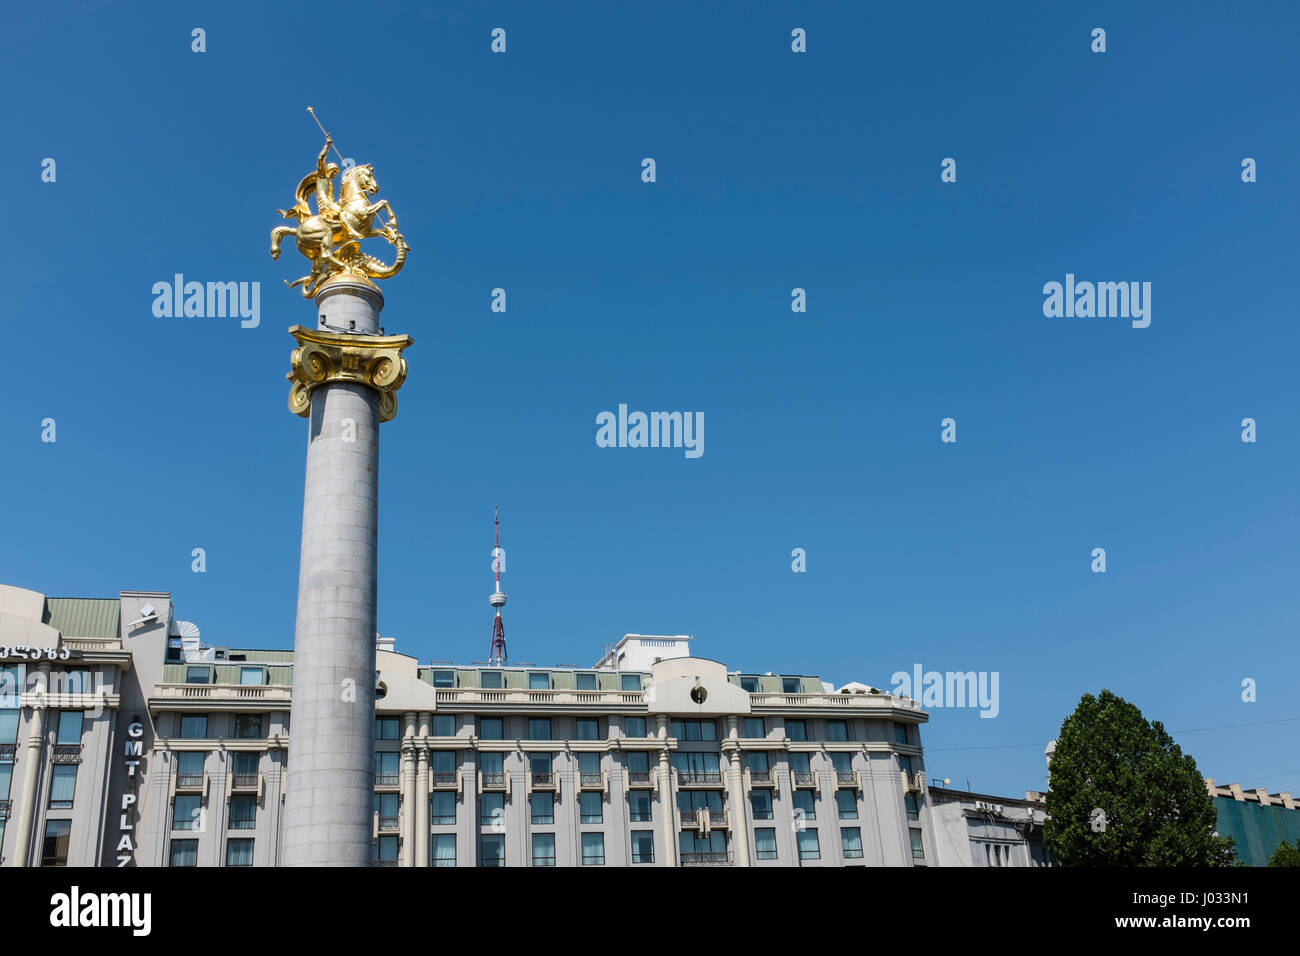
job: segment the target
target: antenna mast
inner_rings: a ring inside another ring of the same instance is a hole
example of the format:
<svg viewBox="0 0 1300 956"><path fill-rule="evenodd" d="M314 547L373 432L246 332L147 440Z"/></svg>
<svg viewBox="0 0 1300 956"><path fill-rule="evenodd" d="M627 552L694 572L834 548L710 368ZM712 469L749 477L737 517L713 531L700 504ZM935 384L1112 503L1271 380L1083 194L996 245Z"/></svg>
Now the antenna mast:
<svg viewBox="0 0 1300 956"><path fill-rule="evenodd" d="M494 507L494 548L492 553L495 578L495 591L490 597L490 603L496 610L490 652L489 661L492 666L504 666L507 661L507 656L504 629L500 608L506 604L506 594L501 590L500 577L505 565L505 552L500 548L499 533L499 507Z"/></svg>

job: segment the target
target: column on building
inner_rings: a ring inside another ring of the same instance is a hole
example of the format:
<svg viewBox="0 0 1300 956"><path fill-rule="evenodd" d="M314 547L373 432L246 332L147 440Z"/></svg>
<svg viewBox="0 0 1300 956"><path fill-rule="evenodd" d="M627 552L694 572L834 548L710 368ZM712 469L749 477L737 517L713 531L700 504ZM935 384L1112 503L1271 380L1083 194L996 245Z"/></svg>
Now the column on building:
<svg viewBox="0 0 1300 956"><path fill-rule="evenodd" d="M31 715L28 723L29 731L23 778L22 793L13 853L13 866L24 867L29 865L38 780L44 740L46 705L44 700L34 700L31 704ZM48 668L40 667L37 687L49 687Z"/></svg>
<svg viewBox="0 0 1300 956"><path fill-rule="evenodd" d="M737 716L726 716L727 729L727 742L730 753L729 786L730 820L735 864L741 866L750 866L748 822L748 803L745 793L741 761L742 755L739 743L739 722Z"/></svg>
<svg viewBox="0 0 1300 956"><path fill-rule="evenodd" d="M665 846L665 865L669 867L677 867L678 846L675 821L676 802L671 779L669 752L667 746L662 746L659 753L659 779L658 792L661 811ZM668 734L668 715L657 715L658 735L661 742L666 741Z"/></svg>
<svg viewBox="0 0 1300 956"><path fill-rule="evenodd" d="M404 716L404 726L401 753L401 793L399 811L399 837L400 841L399 866L410 867L414 865L415 849L415 803L416 775L415 736L417 728L417 715L413 712L407 712Z"/></svg>
<svg viewBox="0 0 1300 956"><path fill-rule="evenodd" d="M430 840L431 828L430 805L430 774L428 737L430 732L431 718L428 712L419 713L416 752L415 825L415 866L426 868L430 866Z"/></svg>

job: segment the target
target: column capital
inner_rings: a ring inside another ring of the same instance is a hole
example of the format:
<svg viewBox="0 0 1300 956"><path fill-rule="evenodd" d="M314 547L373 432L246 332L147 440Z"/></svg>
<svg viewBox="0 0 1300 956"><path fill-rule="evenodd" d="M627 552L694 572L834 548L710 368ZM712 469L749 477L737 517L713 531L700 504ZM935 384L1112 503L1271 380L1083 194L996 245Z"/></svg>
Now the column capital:
<svg viewBox="0 0 1300 956"><path fill-rule="evenodd" d="M285 377L292 383L289 401L290 410L301 417L310 417L310 392L319 385L335 382L349 382L368 386L380 393L379 421L391 421L396 415L397 404L396 393L403 383L407 373L407 364L401 353L414 342L410 335L381 336L319 331L296 325L288 330L300 346L291 353L291 370Z"/></svg>

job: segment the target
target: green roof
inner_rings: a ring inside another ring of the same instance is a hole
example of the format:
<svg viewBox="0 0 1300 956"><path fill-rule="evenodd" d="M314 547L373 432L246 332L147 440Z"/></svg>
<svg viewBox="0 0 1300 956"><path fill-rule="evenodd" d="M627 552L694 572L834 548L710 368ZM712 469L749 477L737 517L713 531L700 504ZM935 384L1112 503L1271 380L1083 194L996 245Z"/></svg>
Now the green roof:
<svg viewBox="0 0 1300 956"><path fill-rule="evenodd" d="M43 622L59 631L62 636L78 638L119 638L120 599L47 598Z"/></svg>

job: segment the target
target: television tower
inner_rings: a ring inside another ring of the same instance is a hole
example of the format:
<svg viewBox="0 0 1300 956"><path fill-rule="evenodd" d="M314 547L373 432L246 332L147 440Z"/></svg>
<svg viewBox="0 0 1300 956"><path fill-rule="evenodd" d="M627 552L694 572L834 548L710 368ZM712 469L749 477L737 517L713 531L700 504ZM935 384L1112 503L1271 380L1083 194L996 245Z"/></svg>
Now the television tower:
<svg viewBox="0 0 1300 956"><path fill-rule="evenodd" d="M504 666L507 661L507 655L503 622L500 609L506 604L507 598L500 585L500 576L505 567L505 551L500 547L499 534L499 507L494 507L494 548L492 552L493 561L492 565L495 575L495 591L490 597L490 604L496 609L490 651L489 661L492 666Z"/></svg>

